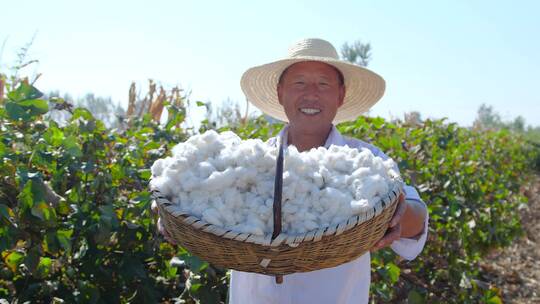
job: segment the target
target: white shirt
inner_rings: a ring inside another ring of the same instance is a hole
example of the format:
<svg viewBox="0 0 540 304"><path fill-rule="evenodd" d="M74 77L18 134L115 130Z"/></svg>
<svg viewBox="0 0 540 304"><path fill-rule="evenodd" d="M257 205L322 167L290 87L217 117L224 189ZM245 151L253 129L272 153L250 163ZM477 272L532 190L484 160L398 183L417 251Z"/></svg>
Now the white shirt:
<svg viewBox="0 0 540 304"><path fill-rule="evenodd" d="M229 294L229 304L251 303L258 304L268 304L272 303L289 304L307 303L311 304L324 303L368 303L369 297L370 273L371 269L369 252L354 260L336 267L309 272L292 274L284 276L282 284L276 284L274 277L260 274L231 270ZM422 235L417 239L402 238L394 242L391 247L397 254L408 260L414 259L422 250L426 241L428 228L428 218L426 218ZM385 159L390 158L374 146L360 140L342 136L334 125L325 143L326 149L332 145L353 147L358 149L367 148L375 155ZM407 200L415 200L421 202L426 207L415 189L410 186L404 186L405 195ZM286 125L279 134L283 141L285 148L287 145L287 137L288 125ZM276 137L269 139L268 144L276 145Z"/></svg>

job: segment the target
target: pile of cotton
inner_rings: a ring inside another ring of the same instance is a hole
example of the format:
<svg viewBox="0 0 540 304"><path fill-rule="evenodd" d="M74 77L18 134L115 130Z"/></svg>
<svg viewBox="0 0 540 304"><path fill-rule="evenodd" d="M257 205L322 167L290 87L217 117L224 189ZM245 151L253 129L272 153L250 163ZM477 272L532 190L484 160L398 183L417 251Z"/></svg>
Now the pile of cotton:
<svg viewBox="0 0 540 304"><path fill-rule="evenodd" d="M214 131L207 132L190 138L185 142L177 145L172 149L172 157L157 160L151 168L152 174L150 185L152 189L157 189L185 212L212 224L238 232L259 235L271 234L273 227L273 201L275 170L278 148L267 144L258 139L241 140L236 134L229 132L219 134ZM323 147L300 153L293 145L285 149L282 203L282 232L290 234L301 234L318 228L340 223L370 208L392 189L398 175L396 165L391 159L384 161L380 157L376 157L367 149L360 150L347 147L332 146L328 149Z"/></svg>

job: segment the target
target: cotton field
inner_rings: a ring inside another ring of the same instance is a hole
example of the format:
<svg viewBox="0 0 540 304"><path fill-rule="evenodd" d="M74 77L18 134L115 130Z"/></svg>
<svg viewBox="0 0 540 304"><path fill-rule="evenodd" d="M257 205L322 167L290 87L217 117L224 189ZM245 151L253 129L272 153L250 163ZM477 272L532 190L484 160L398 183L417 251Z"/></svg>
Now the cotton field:
<svg viewBox="0 0 540 304"><path fill-rule="evenodd" d="M261 235L273 233L273 217L272 213L275 171L278 148L267 144L259 139L242 140L232 132L217 133L212 130L200 135L193 136L185 142L177 145L172 149L172 157L156 160L151 169L152 173L151 188L159 190L184 211L212 224L240 232ZM381 196L386 195L392 188L398 173L396 164L390 159L385 161L375 156L367 149L360 150L347 147L332 146L328 149L323 147L300 153L293 145L285 149L284 158L283 193L282 200L282 232L292 234L300 234L322 227L337 224L374 206Z"/></svg>

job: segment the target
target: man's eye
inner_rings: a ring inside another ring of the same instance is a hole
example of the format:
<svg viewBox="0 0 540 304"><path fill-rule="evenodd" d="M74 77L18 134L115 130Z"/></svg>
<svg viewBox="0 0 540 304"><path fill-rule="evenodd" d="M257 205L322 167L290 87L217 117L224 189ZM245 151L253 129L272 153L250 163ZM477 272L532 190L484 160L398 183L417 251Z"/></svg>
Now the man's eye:
<svg viewBox="0 0 540 304"><path fill-rule="evenodd" d="M294 84L298 84L302 85L305 83L302 81L297 81L295 82L294 83Z"/></svg>

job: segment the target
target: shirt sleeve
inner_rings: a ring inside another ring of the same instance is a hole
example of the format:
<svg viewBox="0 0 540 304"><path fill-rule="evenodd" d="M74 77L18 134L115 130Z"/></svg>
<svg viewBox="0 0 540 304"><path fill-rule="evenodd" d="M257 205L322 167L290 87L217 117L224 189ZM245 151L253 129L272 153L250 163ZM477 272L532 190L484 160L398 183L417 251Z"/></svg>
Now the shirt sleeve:
<svg viewBox="0 0 540 304"><path fill-rule="evenodd" d="M421 252L425 244L427 239L429 216L426 204L422 201L417 192L415 188L407 185L404 186L405 198L407 200L411 200L419 202L426 210L426 217L424 221L424 228L417 238L402 238L392 243L391 247L395 253L408 260L412 260L418 256Z"/></svg>

